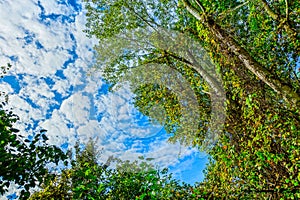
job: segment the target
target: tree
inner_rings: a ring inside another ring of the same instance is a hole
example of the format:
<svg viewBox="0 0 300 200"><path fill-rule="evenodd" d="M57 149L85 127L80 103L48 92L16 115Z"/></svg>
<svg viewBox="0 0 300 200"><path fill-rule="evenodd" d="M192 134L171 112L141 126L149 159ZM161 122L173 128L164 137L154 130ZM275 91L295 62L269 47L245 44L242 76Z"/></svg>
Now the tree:
<svg viewBox="0 0 300 200"><path fill-rule="evenodd" d="M276 74L272 72L266 67L261 64L258 59L252 56L250 52L242 46L225 30L215 20L220 20L219 16L214 17L210 16L214 13L214 9L210 9L209 13L206 8L207 7L211 8L213 6L209 6L208 2L204 1L204 4L197 0L193 1L183 0L183 4L190 14L192 14L203 26L209 30L211 34L215 37L221 45L224 50L226 49L236 56L242 64L258 78L269 86L280 95L288 102L293 106L300 107L300 97L291 84L287 83L283 80ZM290 13L291 5L286 4L286 9L285 17L281 18L281 13L275 14L269 6L267 2L263 0L259 1L255 1L249 2L250 9L257 7L257 5L262 4L264 9L268 16L259 15L255 10L250 10L250 15L256 14L256 16L250 18L250 25L252 29L259 29L259 23L258 25L260 19L269 20L266 18L273 18L274 22L278 24L278 26L275 25L278 30L283 29L279 26L283 26L285 30L290 36L289 41L292 41L296 51L299 51L299 45L296 39L297 34L293 27L297 24L289 17ZM226 3L220 5L216 7L225 9ZM296 2L291 8L296 8L297 4ZM268 21L264 21L264 23L268 23ZM197 7L193 5L194 3ZM281 5L277 6L280 7Z"/></svg>
<svg viewBox="0 0 300 200"><path fill-rule="evenodd" d="M143 2L145 1L90 1L87 5L88 13L87 34L94 35L100 39L99 45L96 48L99 54L97 64L99 68L103 66L104 76L109 82L115 84L123 80L130 80L137 95L138 93L136 104L144 105L150 108L154 98L147 97L145 90L150 87L146 82L153 84L152 77L155 83L153 88L158 95L155 102L165 109L167 116L164 122L167 130L174 135L172 141L181 141L182 143L189 144L193 142L194 135L198 134L200 138L204 138L208 130L219 129L208 125L214 124L207 122L215 120L219 125L218 117L223 118L215 111L224 111L224 92L218 77L215 72L214 66L208 57L206 52L195 41L194 45L188 37L171 30L178 30L177 25L174 21L178 21L176 14L173 16L172 7L176 7L176 2L170 1L157 2L151 1ZM209 95L213 96L218 109L211 109ZM163 91L168 91L170 100L165 100ZM191 86L182 88L185 79ZM174 108L176 103L181 108L179 113ZM161 63L161 67L157 69L153 64ZM182 44L175 43L171 40L180 40ZM135 82L143 82L146 84L136 85ZM141 111L146 113L145 109L139 107ZM184 78L173 78L179 75ZM158 87L164 87L164 89L157 90ZM147 76L151 75L150 80L147 80ZM161 122L160 118L154 120ZM205 81L198 76L203 76ZM204 111L199 115L199 110ZM195 75L195 79L190 77ZM170 91L170 86L174 87ZM211 91L206 91L209 87ZM199 121L192 120L199 119Z"/></svg>
<svg viewBox="0 0 300 200"><path fill-rule="evenodd" d="M209 128L210 116L213 94L219 94L222 90L217 88L218 84L214 84L213 80L203 72L203 62L193 62L193 58L179 51L169 51L177 48L164 48L159 44L147 46L151 39L140 38L137 29L149 30L149 38L153 35L167 39L165 32L172 34L177 31L199 42L209 55L221 77L226 95L226 119L224 123L224 128L213 148L207 150L212 159L207 172L207 178L199 188L206 190L208 194L225 198L294 198L299 196L299 165L300 147L299 140L300 120L299 115L300 111L299 98L300 91L299 54L299 3L295 1L266 1L262 0L240 1L214 1L202 0L160 1L144 1L140 0L124 1L120 0L110 1L101 0L97 1L87 1L88 14L87 33L91 36L96 36L99 40L99 45L95 48L98 52L98 62L96 66L103 68L105 78L112 83L118 83L126 73L140 67L141 71L148 70L142 66L149 63L159 63L174 69L184 76L189 82L198 99L198 104L192 108L198 110L204 117L199 121L197 134L193 134L193 145L202 146L204 137ZM144 84L136 90L137 97L136 105L146 115L154 102L163 100L163 105L166 111L168 121L165 126L176 133L180 124L181 108L174 94L162 87ZM139 50L128 40L123 43L118 43L120 36L129 38L130 33L142 44ZM178 47L179 49L184 46L179 41ZM182 134L176 139L186 136Z"/></svg>
<svg viewBox="0 0 300 200"><path fill-rule="evenodd" d="M117 161L117 167L113 169L107 166L110 164L106 163L106 164L95 162L97 154L92 147L95 145L91 139L90 141L85 149L80 152L79 145L75 146L76 152L76 158L72 163L72 168L63 170L60 174L56 174L54 181L46 183L42 186L42 190L33 194L29 199L189 199L192 197L191 186L187 185L180 185L177 180L173 179L171 174L168 174L166 169L161 171L153 168L153 166L146 162L139 163L136 161L132 162L128 161L123 161L116 159L112 159Z"/></svg>
<svg viewBox="0 0 300 200"><path fill-rule="evenodd" d="M0 194L2 195L7 192L11 182L13 182L21 187L21 192L20 199L27 199L30 194L30 188L33 188L49 178L45 176L48 170L46 166L49 163L54 163L58 164L59 161L66 159L66 155L57 147L52 145L47 144L48 137L44 134L46 130L41 130L40 133L36 134L31 141L20 134L18 129L14 128L14 125L20 118L11 111L4 108L8 100L8 96L3 93L1 94L6 99L2 101L0 107L0 178L1 176L0 185ZM6 71L11 67L8 64L8 68L2 66L2 72L6 73Z"/></svg>
<svg viewBox="0 0 300 200"><path fill-rule="evenodd" d="M266 1L250 1L242 4L224 1L212 5L207 1L201 1L199 6L209 10L208 16L213 17L211 24L219 22L213 27L205 21L199 21L194 26L198 28L199 36L215 61L220 64L223 70L223 77L225 89L228 93L227 104L227 116L226 131L213 151L210 153L215 161L208 173L206 187L215 192L231 198L295 198L299 196L299 162L295 158L299 157L299 113L299 105L293 102L291 107L285 103L274 87L266 87L266 81L247 71L248 67L241 58L247 54L241 56L233 49L235 45L249 53L246 59L254 59L271 74L272 79L279 80L284 84L289 86L295 93L299 95L299 75L296 64L299 59L299 42L295 39L297 35L288 30L297 28L297 21L294 15L297 11L299 4L295 2L288 5L289 25L284 27L270 16L270 12L266 8ZM270 6L277 12L282 12L282 8L287 8L287 5L273 2ZM221 31L224 36L221 42L219 33L213 31ZM234 39L234 44L227 40Z"/></svg>

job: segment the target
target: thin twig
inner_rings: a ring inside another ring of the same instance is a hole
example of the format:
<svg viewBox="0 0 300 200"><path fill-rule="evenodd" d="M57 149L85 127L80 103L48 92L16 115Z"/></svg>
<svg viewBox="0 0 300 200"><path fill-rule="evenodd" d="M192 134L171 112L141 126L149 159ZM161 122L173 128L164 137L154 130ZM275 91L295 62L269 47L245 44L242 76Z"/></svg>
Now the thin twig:
<svg viewBox="0 0 300 200"><path fill-rule="evenodd" d="M288 0L285 0L286 6L286 20L288 23L289 18L288 5Z"/></svg>
<svg viewBox="0 0 300 200"><path fill-rule="evenodd" d="M264 7L266 11L271 17L272 18L275 20L278 20L279 19L279 15L277 14L273 11L265 0L260 0L263 5L263 7Z"/></svg>
<svg viewBox="0 0 300 200"><path fill-rule="evenodd" d="M201 21L203 21L203 19L199 11L187 0L182 0L183 3L185 7L188 11L189 12L197 19Z"/></svg>
<svg viewBox="0 0 300 200"><path fill-rule="evenodd" d="M199 0L195 0L196 4L200 7L204 15L206 15L206 13L205 9Z"/></svg>

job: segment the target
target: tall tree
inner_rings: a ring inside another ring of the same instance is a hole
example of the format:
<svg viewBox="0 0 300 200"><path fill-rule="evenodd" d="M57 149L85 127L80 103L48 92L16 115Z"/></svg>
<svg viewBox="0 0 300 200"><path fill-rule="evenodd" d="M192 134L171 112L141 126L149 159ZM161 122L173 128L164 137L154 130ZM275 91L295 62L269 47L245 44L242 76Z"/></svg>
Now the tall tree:
<svg viewBox="0 0 300 200"><path fill-rule="evenodd" d="M211 6L209 1L203 1L203 3L198 0L193 1L183 0L182 2L184 6L188 11L191 14L206 28L207 28L222 47L221 49L223 50L227 49L236 56L243 65L254 74L255 74L257 78L264 82L280 95L293 106L300 107L300 97L291 84L286 82L286 80L280 78L277 74L273 72L261 63L260 60L251 55L252 52L248 50L237 42L235 38L231 35L229 31L221 27L222 26L216 22L220 19L220 15L216 15L216 11L215 8L225 10L227 5L231 6L235 4L225 1L220 1L220 4L214 8L214 6ZM248 13L250 16L250 31L261 28L271 28L283 31L281 27L283 26L286 33L282 33L290 36L287 40L292 42L291 46L295 47L295 52L299 54L299 42L297 42L297 34L293 27L296 27L295 15L291 21L290 12L293 8L297 8L298 4L294 2L291 7L286 0L284 17L282 17L282 13L275 14L269 6L267 2L263 0L264 1L252 1L248 2L250 10L244 13L244 18ZM275 27L269 26L270 18L274 19ZM253 9L263 7L262 14L260 14ZM242 23L246 23L242 17ZM238 7L244 4L239 3ZM280 9L280 4L276 7ZM206 11L208 7L211 11ZM239 29L234 31L241 31ZM230 13L230 10L226 11ZM215 14L215 17L211 16Z"/></svg>
<svg viewBox="0 0 300 200"><path fill-rule="evenodd" d="M204 134L209 130L210 115L213 97L213 91L219 91L213 81L200 70L205 64L194 65L193 58L173 48L164 48L159 44L148 46L139 46L144 52L131 48L132 40L128 40L123 43L118 43L120 35L134 34L136 29L150 30L149 39L152 33L164 38L166 32L178 31L186 36L198 41L200 45L206 49L221 76L226 94L226 119L223 130L216 144L208 151L213 158L207 172L207 178L202 185L207 189L207 194L216 195L225 198L290 198L299 196L299 192L300 122L300 111L299 98L300 88L299 57L299 3L295 1L263 1L259 0L245 1L231 1L223 0L213 2L206 0L152 1L133 0L129 1L116 0L112 1L98 0L100 1L87 1L88 14L87 33L91 36L96 36L99 40L99 44L96 48L99 54L97 66L103 67L105 78L113 83L119 82L126 73L147 63L159 63L164 64L179 72L188 80L198 99L198 105L192 107L204 115L199 122L198 131L192 140L194 145L203 145ZM144 84L136 90L137 95L136 104L145 115L154 103L162 101L169 121L166 127L175 132L180 124L181 106L173 93L163 87ZM146 39L139 38L139 33L135 38L143 43ZM179 50L183 45L179 42Z"/></svg>
<svg viewBox="0 0 300 200"><path fill-rule="evenodd" d="M90 1L87 5L88 11L88 20L86 32L99 38L100 42L96 48L99 54L98 61L99 67L103 66L104 75L107 80L114 84L124 80L129 80L133 83L135 92L138 94L136 104L142 105L139 109L146 114L145 108L153 107L153 98L149 98L146 91L148 89L154 92L148 92L149 95L157 93L156 103L165 109L167 116L164 122L169 133L174 133L173 141L180 141L186 144L192 143L196 132L202 139L209 130L218 129L218 126L213 127L209 125L208 121L215 120L217 125L221 124L222 118L218 121L219 116L216 110L223 111L224 107L223 96L225 96L223 88L212 64L205 51L197 42L191 41L189 37L179 32L172 32L172 30L176 30L178 18L175 12L176 2L170 1L159 2L150 1L146 2L142 1ZM213 97L215 101L217 109L211 109L209 95ZM190 86L184 87L184 77ZM176 110L174 104L181 108L179 113ZM160 64L162 68L157 68L152 64ZM164 98L166 92L169 93L168 99ZM135 81L144 84L136 85ZM189 77L195 75L196 80ZM180 75L183 78L174 79ZM198 77L201 75L205 81ZM160 118L155 120L161 122ZM173 41L180 40L180 43ZM203 111L199 115L199 110ZM156 89L160 87L165 89ZM206 90L210 87L210 91Z"/></svg>

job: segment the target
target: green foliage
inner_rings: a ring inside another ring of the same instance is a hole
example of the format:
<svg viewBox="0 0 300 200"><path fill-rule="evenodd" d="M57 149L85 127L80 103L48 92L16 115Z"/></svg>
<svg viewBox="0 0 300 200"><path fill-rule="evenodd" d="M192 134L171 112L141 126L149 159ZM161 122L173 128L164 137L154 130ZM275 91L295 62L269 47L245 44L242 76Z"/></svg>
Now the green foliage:
<svg viewBox="0 0 300 200"><path fill-rule="evenodd" d="M11 111L4 108L9 97L4 96L5 99L0 106L0 175L1 179L0 182L0 194L3 195L7 190L11 183L14 183L21 187L21 192L20 199L27 199L30 194L30 189L33 188L51 177L46 177L47 171L46 164L51 163L57 164L61 160L66 159L66 155L57 147L46 143L48 139L45 134L45 130L41 130L41 132L35 135L31 141L25 138L20 134L18 129L14 128L14 125L20 118Z"/></svg>
<svg viewBox="0 0 300 200"><path fill-rule="evenodd" d="M96 36L100 41L96 47L97 53L97 63L95 67L102 69L104 78L114 86L124 80L129 81L133 86L136 95L135 104L142 113L148 115L153 121L164 125L166 131L172 135L170 142L180 142L187 145L201 143L201 139L196 141L194 135L198 134L199 138L204 138L209 128L210 115L211 113L209 94L209 87L194 69L189 66L187 61L183 62L173 57L168 50L173 48L182 51L181 48L187 48L183 43L181 47L176 43L168 47L169 43L163 44L156 43L162 43L162 39L154 39L157 38L169 37L169 34L164 35L162 31L158 29L161 27L168 29L176 30L177 20L175 7L177 6L176 2L170 1L118 1L87 1L88 17L87 29L86 32L91 36ZM157 64L167 69L172 69L182 76L187 81L189 90L184 90L182 83L176 84L182 87L179 95L189 98L181 99L162 81L154 85L149 84L139 78L149 75L161 80L172 79L171 77L167 77L168 73L154 74L151 66L147 67L148 64ZM184 113L192 113L193 111L197 113L192 117L200 119L193 124L188 122L183 123L187 117ZM190 97L189 93L195 94L195 102L184 106L182 102L187 101ZM158 107L164 110L164 113L151 115ZM200 52L192 52L196 55L204 57L205 53L198 50ZM148 29L157 34L148 35L144 32ZM111 21L119 21L114 27L111 23ZM189 107L189 111L184 111L185 107ZM137 27L146 29L140 31ZM139 67L144 67L145 69L139 70ZM189 42L183 39L184 44Z"/></svg>
<svg viewBox="0 0 300 200"><path fill-rule="evenodd" d="M219 0L215 1L203 0L182 0L175 2L176 6L171 1L130 1L130 5L124 1L95 1L88 1L88 14L87 33L91 36L96 36L99 40L99 61L97 65L105 68L104 74L108 81L118 83L124 73L130 70L131 64L136 68L146 63L162 63L180 72L189 82L198 99L199 105L192 107L199 110L203 116L199 122L199 133L193 135L193 145L200 146L208 127L211 102L207 94L209 86L204 78L187 63L184 58L177 57L159 48L154 47L144 50L149 53L145 56L137 51L131 51L129 56L125 57L121 50L124 46L114 43L107 49L104 44L111 38L122 32L131 32L138 27L153 27L159 32L158 26L168 31L174 30L186 33L204 47L215 64L222 78L224 88L226 92L226 119L223 132L214 147L208 151L212 159L207 168L206 179L194 189L194 196L199 190L206 199L295 199L300 198L299 178L300 124L300 106L299 52L300 48L299 37L299 9L300 5L298 1L269 1L261 0L245 1ZM135 104L144 114L149 115L152 107L158 103L162 105L166 112L166 129L171 132L180 126L181 109L178 103L178 99L165 87L145 84L134 91L137 95ZM110 63L107 59L107 50L115 55ZM117 23L115 27L110 25L113 20ZM258 71L268 74L264 78ZM156 5L149 9L145 9L148 5ZM152 12L158 17L153 17ZM111 5L106 7L102 5Z"/></svg>
<svg viewBox="0 0 300 200"><path fill-rule="evenodd" d="M222 42L217 40L214 34L204 25L198 22L196 24L202 44L207 48L215 62L221 66L223 82L227 93L227 119L225 132L215 147L210 153L213 160L207 169L206 178L201 187L219 197L234 199L295 199L300 197L297 179L299 172L299 154L300 146L299 107L291 108L271 89L255 76L247 71L239 59L222 46ZM295 74L297 68L296 64L299 59L299 45L287 27L279 26L280 22L272 18L262 5L261 1L250 1L234 11L230 11L229 7L234 8L237 2L228 1L229 6L224 9L223 14L216 15L220 9L218 3L208 6L213 18L223 28L260 63L268 70L274 73L274 77L279 78L284 84L292 86L293 90L299 92L300 83ZM293 15L299 11L297 7L298 3L289 3L289 12ZM285 6L282 0L280 4L271 2L272 9L276 12ZM295 28L297 21L294 17L289 19L291 27Z"/></svg>
<svg viewBox="0 0 300 200"><path fill-rule="evenodd" d="M95 158L97 158L97 153L93 150L87 148L81 151L80 152L79 145L75 146L76 152L76 159L72 161L72 166L70 169L66 169L56 176L54 180L47 183L42 186L42 190L33 194L29 199L137 199L191 199L192 197L191 186L186 184L180 185L178 181L172 178L172 175L165 169L161 171L156 169L145 161L141 162L136 161L132 162L115 159L117 163L117 167L113 169L109 167L109 163L99 163L95 162ZM94 145L91 140L86 146L92 146Z"/></svg>

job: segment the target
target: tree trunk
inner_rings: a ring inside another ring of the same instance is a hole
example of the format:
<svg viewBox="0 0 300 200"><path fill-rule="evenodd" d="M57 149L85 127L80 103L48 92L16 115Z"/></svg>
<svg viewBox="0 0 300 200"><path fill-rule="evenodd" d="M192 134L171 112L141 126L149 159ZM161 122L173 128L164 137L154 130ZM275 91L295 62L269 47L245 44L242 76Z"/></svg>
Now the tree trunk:
<svg viewBox="0 0 300 200"><path fill-rule="evenodd" d="M300 107L300 96L295 92L291 86L285 84L274 74L273 74L265 68L259 63L242 47L226 32L211 18L205 15L205 12L201 15L199 11L194 7L191 4L188 0L182 0L187 10L197 19L202 23L207 26L213 35L220 41L222 41L229 50L236 55L246 68L256 75L257 77L269 86L285 99L284 100L290 104L294 107Z"/></svg>

